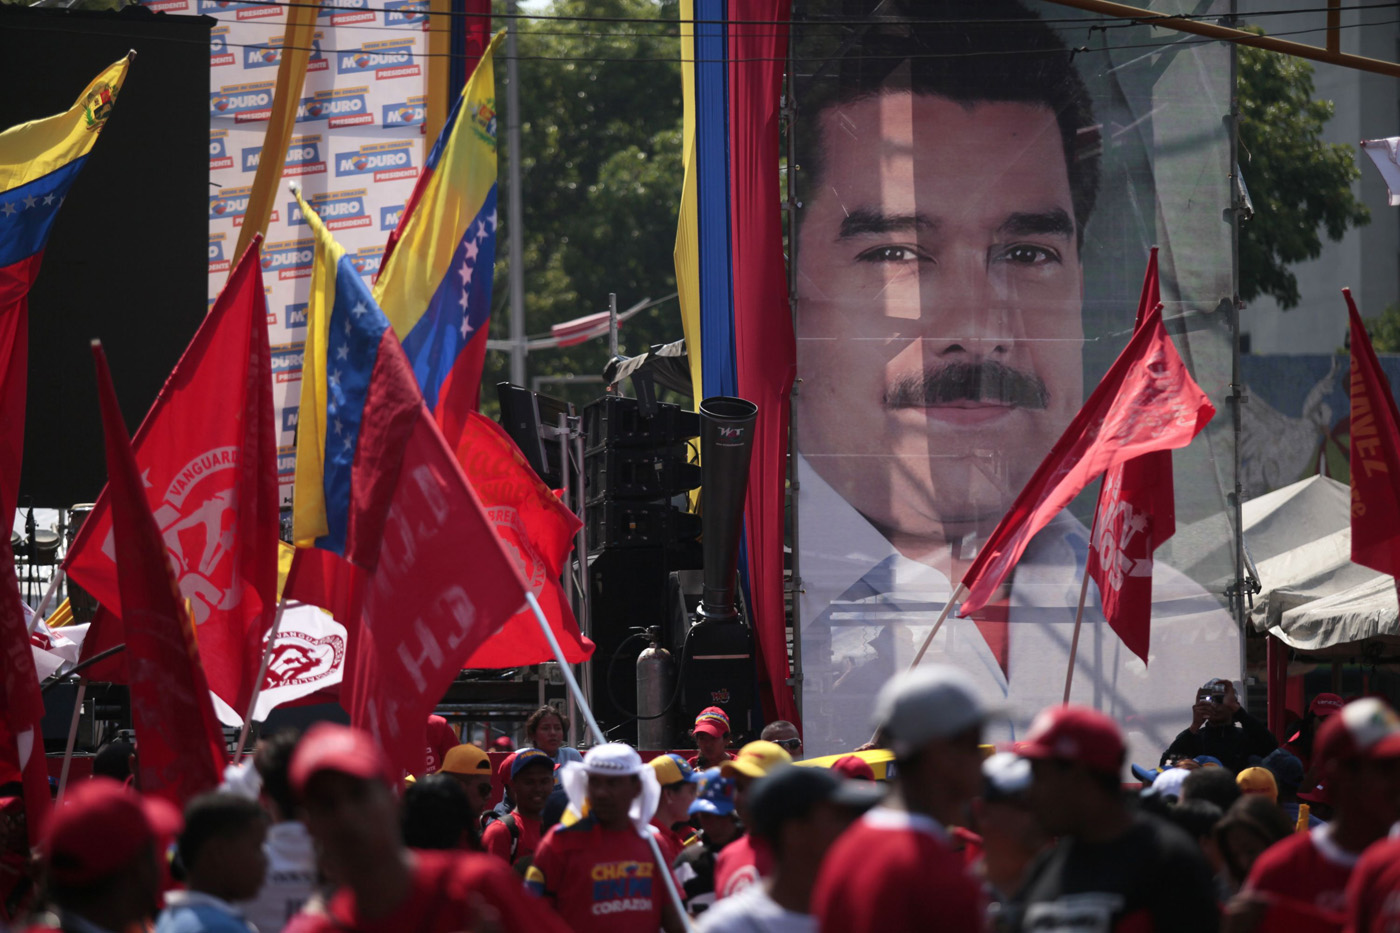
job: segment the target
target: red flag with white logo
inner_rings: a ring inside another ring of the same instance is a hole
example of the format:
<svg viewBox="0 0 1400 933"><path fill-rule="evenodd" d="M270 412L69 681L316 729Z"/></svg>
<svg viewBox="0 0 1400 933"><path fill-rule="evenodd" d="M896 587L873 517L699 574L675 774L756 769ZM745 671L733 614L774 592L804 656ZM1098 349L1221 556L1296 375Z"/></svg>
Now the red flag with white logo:
<svg viewBox="0 0 1400 933"><path fill-rule="evenodd" d="M1160 303L1150 311L1125 348L996 527L961 582L969 591L958 612L964 617L980 609L991 600L1033 538L1096 477L1108 469L1149 452L1185 447L1204 427L1216 410L1193 379L1164 329Z"/></svg>
<svg viewBox="0 0 1400 933"><path fill-rule="evenodd" d="M37 845L50 811L50 796L42 728L44 709L15 568L14 557L8 534L0 536L0 651L0 689L0 738L13 740L13 747L0 748L0 763L7 762L17 766L22 776L30 845Z"/></svg>
<svg viewBox="0 0 1400 933"><path fill-rule="evenodd" d="M193 625L183 610L166 555L166 541L148 505L148 493L127 437L105 357L99 344L94 344L108 468L108 506L119 561L118 580L127 648L133 723L140 749L138 785L143 793L160 796L182 808L189 798L218 786L226 758L222 732L213 709Z"/></svg>
<svg viewBox="0 0 1400 933"><path fill-rule="evenodd" d="M1380 366L1349 289L1343 289L1350 320L1350 449L1352 561L1400 579L1400 416L1387 379Z"/></svg>
<svg viewBox="0 0 1400 933"><path fill-rule="evenodd" d="M260 239L255 239L238 263L224 289L162 389L133 441L147 502L156 519L181 597L189 602L203 652L210 689L240 718L247 709L276 599L279 518L266 301L259 264ZM64 564L65 571L115 616L123 616L108 494L105 490L79 533ZM121 633L106 631L100 640L106 645L121 641Z"/></svg>
<svg viewBox="0 0 1400 933"><path fill-rule="evenodd" d="M455 454L507 553L515 559L527 584L535 594L569 663L583 663L593 654L593 642L583 637L559 580L581 522L535 474L509 436L493 421L474 411L469 413ZM527 609L514 615L503 628L479 647L463 665L469 668L504 668L551 661L555 658L532 612Z"/></svg>
<svg viewBox="0 0 1400 933"><path fill-rule="evenodd" d="M1169 450L1157 450L1108 469L1098 499L1086 571L1096 583L1106 621L1128 649L1148 663L1152 593L1153 551L1175 533L1172 455ZM1157 252L1153 247L1144 281L1135 326L1141 326L1151 309L1160 304Z"/></svg>

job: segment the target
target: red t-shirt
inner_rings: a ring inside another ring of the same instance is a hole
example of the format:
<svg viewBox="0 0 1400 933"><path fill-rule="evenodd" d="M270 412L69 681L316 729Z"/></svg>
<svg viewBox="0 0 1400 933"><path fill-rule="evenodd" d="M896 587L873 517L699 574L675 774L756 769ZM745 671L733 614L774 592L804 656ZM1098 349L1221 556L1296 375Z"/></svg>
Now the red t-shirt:
<svg viewBox="0 0 1400 933"><path fill-rule="evenodd" d="M755 883L762 877L772 873L772 853L768 846L754 841L750 835L746 834L732 841L718 853L715 863L715 894L717 900L734 895Z"/></svg>
<svg viewBox="0 0 1400 933"><path fill-rule="evenodd" d="M523 817L518 810L509 814L520 829L513 859L511 855L512 834L504 819L493 820L484 831L481 839L483 848L487 853L500 857L510 864L534 853L541 839L540 820Z"/></svg>
<svg viewBox="0 0 1400 933"><path fill-rule="evenodd" d="M708 762L702 766L700 762L700 755L693 756L686 761L693 770L705 770L717 766L723 762L729 760L735 760L735 756L728 752L724 752L723 757L719 761L713 762Z"/></svg>
<svg viewBox="0 0 1400 933"><path fill-rule="evenodd" d="M1323 825L1303 834L1294 834L1273 845L1257 858L1243 887L1243 893L1263 894L1270 902L1269 909L1256 929L1257 933L1315 933L1335 933L1342 930L1345 918L1347 885L1359 856L1340 849L1331 839L1330 826Z"/></svg>
<svg viewBox="0 0 1400 933"><path fill-rule="evenodd" d="M555 825L540 843L524 879L527 888L547 899L575 933L656 933L661 923L662 911L667 895L648 843L631 830L605 831L591 816L569 826Z"/></svg>
<svg viewBox="0 0 1400 933"><path fill-rule="evenodd" d="M813 912L823 933L887 933L892 930L921 930L934 921L943 933L979 933L983 928L984 901L980 885L968 874L960 854L950 848L945 829L930 817L878 807L853 824L827 852L814 889Z"/></svg>
<svg viewBox="0 0 1400 933"><path fill-rule="evenodd" d="M1400 930L1400 839L1392 838L1380 841L1367 848L1353 870L1347 890L1347 919L1346 930L1350 933L1386 933L1393 930Z"/></svg>
<svg viewBox="0 0 1400 933"><path fill-rule="evenodd" d="M429 715L426 730L427 745L426 750L426 774L436 773L441 767L448 751L461 742L444 717L437 715Z"/></svg>
<svg viewBox="0 0 1400 933"><path fill-rule="evenodd" d="M521 888L519 877L497 859L477 853L415 851L411 888L403 903L378 920L364 921L357 917L354 892L346 887L336 892L327 906L329 916L300 913L284 928L284 933L448 933L478 928L482 923L469 902L476 894L500 915L499 926L503 931L546 931L568 933L568 929L547 905L529 897Z"/></svg>

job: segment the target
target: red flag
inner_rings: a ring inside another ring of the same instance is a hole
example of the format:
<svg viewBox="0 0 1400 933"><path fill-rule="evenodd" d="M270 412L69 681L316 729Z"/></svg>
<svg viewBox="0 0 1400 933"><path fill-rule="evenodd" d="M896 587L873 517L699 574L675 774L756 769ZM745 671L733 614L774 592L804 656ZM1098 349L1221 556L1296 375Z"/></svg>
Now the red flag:
<svg viewBox="0 0 1400 933"><path fill-rule="evenodd" d="M143 793L164 797L181 808L191 798L218 785L226 759L222 731L215 716L193 627L180 606L160 529L149 508L140 473L124 427L104 353L96 341L93 346L105 437L112 525L119 559L119 583L128 655L133 723L140 746L138 783Z"/></svg>
<svg viewBox="0 0 1400 933"><path fill-rule="evenodd" d="M559 581L581 522L534 473L513 441L498 425L476 411L470 411L455 455L507 552L514 557L528 586L535 594L569 663L580 663L592 656L594 644L582 635ZM514 616L463 663L468 668L505 668L554 660L553 654L532 612L528 608Z"/></svg>
<svg viewBox="0 0 1400 933"><path fill-rule="evenodd" d="M963 617L983 608L1012 570L1032 538L1090 482L1107 469L1148 452L1185 447L1214 415L1215 408L1192 378L1163 327L1160 304L1155 306L994 530L961 582L969 591L958 612Z"/></svg>
<svg viewBox="0 0 1400 933"><path fill-rule="evenodd" d="M1096 582L1105 619L1126 646L1147 664L1150 642L1153 554L1155 549L1171 537L1175 531L1172 457L1169 450L1156 450L1109 469L1104 477L1096 510L1086 571ZM1140 327L1151 309L1160 305L1157 248L1152 248L1134 327Z"/></svg>
<svg viewBox="0 0 1400 933"><path fill-rule="evenodd" d="M275 610L279 521L275 439L265 295L259 261L260 238L255 238L232 272L229 281L166 382L135 437L134 446L148 504L155 517L176 576L180 597L190 602L211 690L240 716L246 712L261 659L263 639ZM123 616L108 494L105 490L76 538L64 565L67 574L116 616ZM124 637L119 631L104 633L104 644L114 644Z"/></svg>
<svg viewBox="0 0 1400 933"><path fill-rule="evenodd" d="M320 607L347 626L357 623L360 617L364 580L362 570L338 555L318 548L296 548L283 590L283 598Z"/></svg>
<svg viewBox="0 0 1400 933"><path fill-rule="evenodd" d="M372 484L390 495L376 568L366 576L361 620L350 650L341 696L353 724L373 734L395 766L413 774L423 773L426 720L468 658L520 608L527 588L515 562L505 553L483 509L422 400L407 361L391 329L386 328L373 379L387 390L376 394L373 384L359 443L401 453L396 480ZM412 404L408 419L387 411L382 418L371 417L369 409L378 402L387 407Z"/></svg>
<svg viewBox="0 0 1400 933"><path fill-rule="evenodd" d="M13 739L13 748L0 749L0 756L13 759L22 775L29 838L31 845L37 845L50 811L50 795L41 724L44 710L16 574L14 559L8 535L0 535L0 643L3 647L2 672L3 692L0 696L0 734Z"/></svg>
<svg viewBox="0 0 1400 933"><path fill-rule="evenodd" d="M1343 289L1349 312L1351 365L1350 382L1351 560L1359 564L1400 578L1400 494L1400 416L1387 379L1381 369L1349 289Z"/></svg>

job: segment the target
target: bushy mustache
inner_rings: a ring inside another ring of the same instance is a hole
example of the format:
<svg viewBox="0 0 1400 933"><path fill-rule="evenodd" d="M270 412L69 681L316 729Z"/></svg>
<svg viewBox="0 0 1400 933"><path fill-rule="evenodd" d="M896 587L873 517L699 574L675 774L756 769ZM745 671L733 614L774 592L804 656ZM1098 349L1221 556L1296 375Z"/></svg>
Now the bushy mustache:
<svg viewBox="0 0 1400 933"><path fill-rule="evenodd" d="M885 391L885 405L890 408L929 407L962 401L999 403L1014 407L1040 410L1047 406L1049 395L1044 382L1033 374L1020 371L994 361L948 363L928 373L901 376Z"/></svg>

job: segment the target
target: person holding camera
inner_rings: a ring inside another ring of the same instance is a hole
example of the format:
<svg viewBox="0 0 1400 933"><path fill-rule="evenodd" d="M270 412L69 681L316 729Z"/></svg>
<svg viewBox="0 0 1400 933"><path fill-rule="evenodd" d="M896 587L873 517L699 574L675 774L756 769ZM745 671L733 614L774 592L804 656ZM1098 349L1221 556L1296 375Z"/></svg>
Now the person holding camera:
<svg viewBox="0 0 1400 933"><path fill-rule="evenodd" d="M1278 747L1277 739L1262 722L1250 715L1240 704L1232 682L1223 678L1214 678L1203 685L1196 693L1190 726L1178 734L1162 756L1161 764L1181 758L1196 758L1203 755L1213 756L1234 774L1249 766L1251 756L1262 758Z"/></svg>

